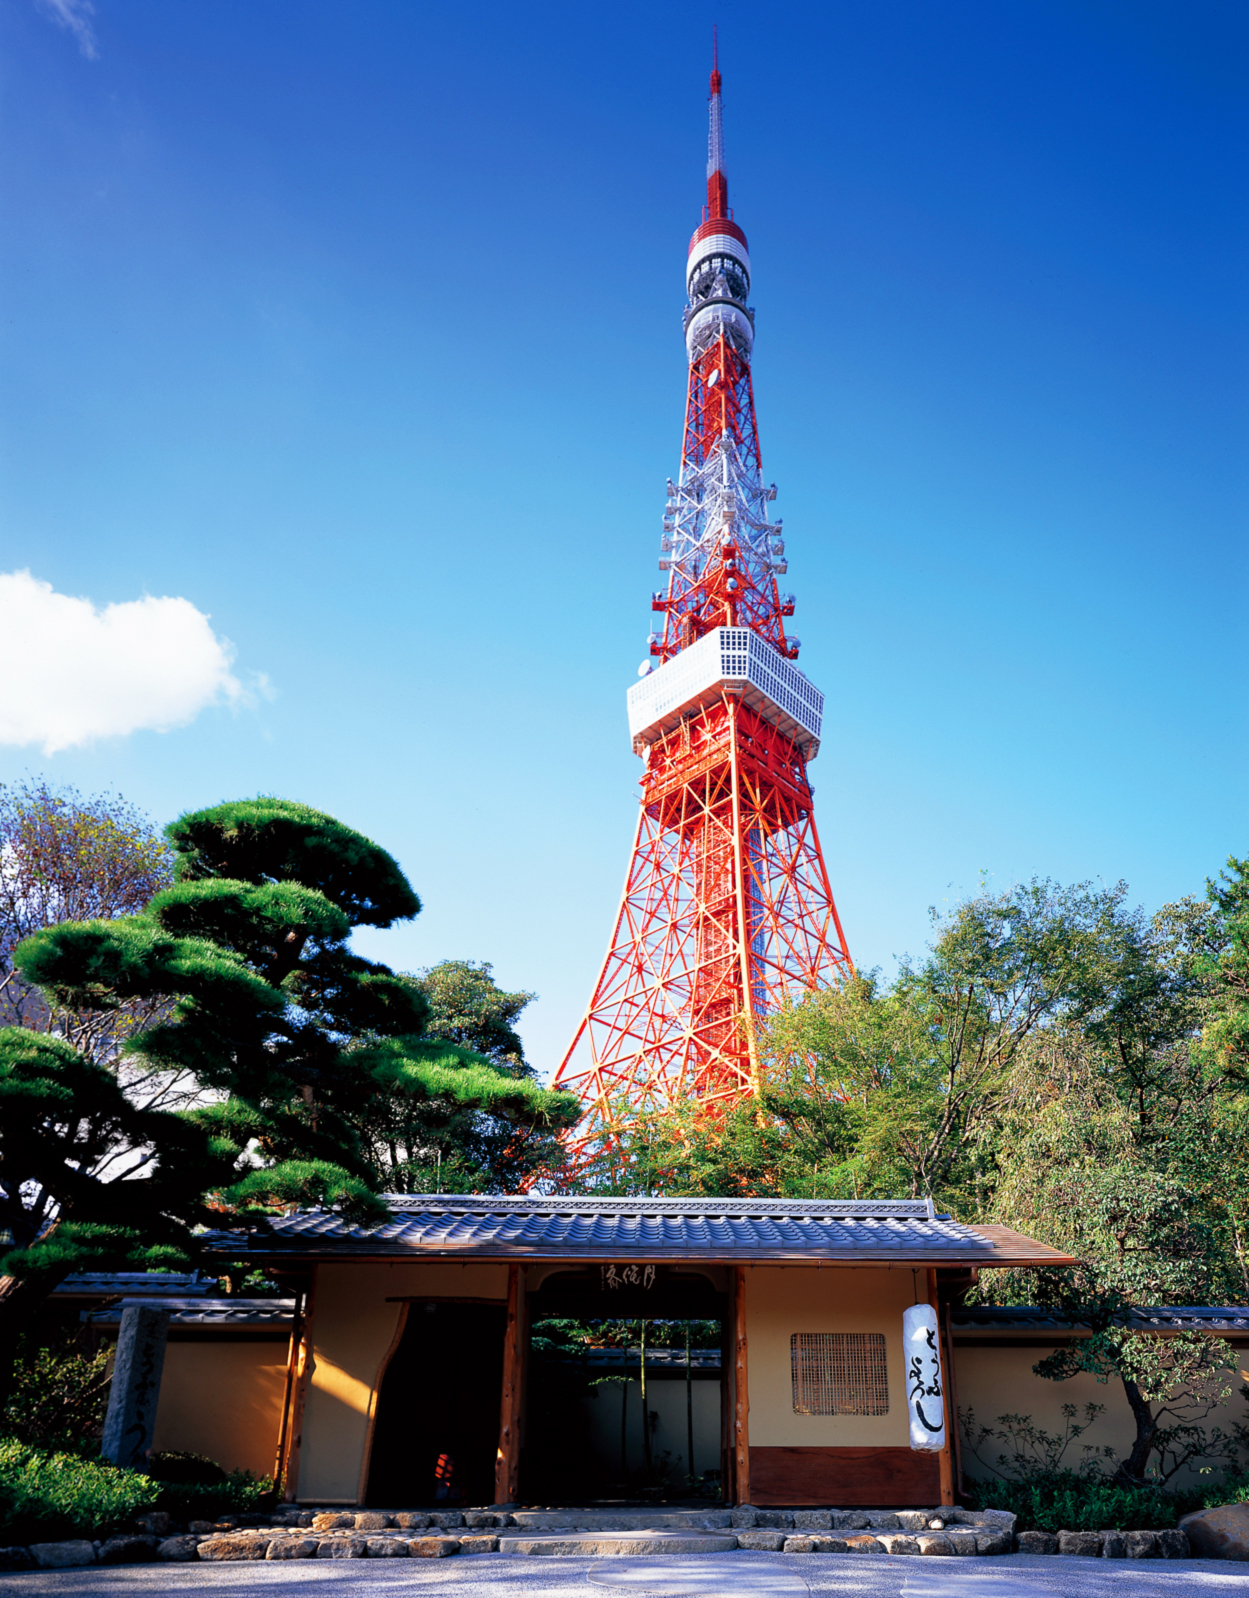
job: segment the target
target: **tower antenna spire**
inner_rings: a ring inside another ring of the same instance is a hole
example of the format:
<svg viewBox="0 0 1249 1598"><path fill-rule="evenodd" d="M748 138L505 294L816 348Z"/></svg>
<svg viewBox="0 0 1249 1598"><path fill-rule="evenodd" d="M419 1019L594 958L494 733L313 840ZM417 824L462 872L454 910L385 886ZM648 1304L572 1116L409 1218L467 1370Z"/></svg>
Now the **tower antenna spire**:
<svg viewBox="0 0 1249 1598"><path fill-rule="evenodd" d="M713 66L710 78L708 163L707 172L707 220L727 218L729 214L727 199L727 177L725 171L721 93L722 80L718 65L718 26L713 25Z"/></svg>

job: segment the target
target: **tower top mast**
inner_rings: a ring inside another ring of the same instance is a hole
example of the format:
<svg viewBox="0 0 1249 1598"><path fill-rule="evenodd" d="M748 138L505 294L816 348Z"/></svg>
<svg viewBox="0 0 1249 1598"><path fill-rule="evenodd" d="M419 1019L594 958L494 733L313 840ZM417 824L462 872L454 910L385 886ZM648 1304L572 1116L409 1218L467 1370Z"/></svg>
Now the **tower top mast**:
<svg viewBox="0 0 1249 1598"><path fill-rule="evenodd" d="M708 163L707 172L707 205L704 220L727 219L730 215L727 202L727 180L724 157L721 89L722 81L718 66L718 30L713 32L713 67L710 78Z"/></svg>

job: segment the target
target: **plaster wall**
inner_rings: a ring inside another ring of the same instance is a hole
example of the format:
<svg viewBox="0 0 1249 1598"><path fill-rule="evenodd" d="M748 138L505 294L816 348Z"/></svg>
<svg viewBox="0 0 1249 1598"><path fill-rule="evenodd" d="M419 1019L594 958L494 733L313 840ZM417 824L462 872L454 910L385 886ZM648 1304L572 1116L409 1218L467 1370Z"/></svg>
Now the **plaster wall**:
<svg viewBox="0 0 1249 1598"><path fill-rule="evenodd" d="M153 1451L185 1451L201 1454L228 1470L246 1469L261 1477L273 1474L285 1386L288 1342L236 1340L224 1341L170 1341L167 1346L153 1441Z"/></svg>
<svg viewBox="0 0 1249 1598"><path fill-rule="evenodd" d="M414 1297L507 1300L507 1263L464 1263L421 1262L388 1264L350 1263L318 1266L313 1315L313 1364L305 1404L298 1486L299 1502L354 1503L360 1499L367 1447L381 1374L399 1328L403 1304L392 1300Z"/></svg>
<svg viewBox="0 0 1249 1598"><path fill-rule="evenodd" d="M750 1443L752 1447L818 1447L909 1446L901 1316L916 1300L916 1284L921 1298L926 1297L926 1273L908 1269L754 1266L747 1269L745 1279ZM809 1332L872 1332L885 1334L889 1413L879 1416L813 1416L796 1414L792 1405L791 1334Z"/></svg>
<svg viewBox="0 0 1249 1598"><path fill-rule="evenodd" d="M633 1378L626 1383L610 1382L596 1388L583 1400L588 1434L596 1463L606 1479L615 1480L620 1476L622 1404L624 1408L626 1476L641 1475L644 1468L640 1382ZM657 1377L648 1370L647 1407L658 1418L652 1437L652 1458L658 1471L662 1454L669 1454L667 1475L678 1481L690 1473L685 1457L689 1449L685 1384L683 1378ZM691 1382L694 1424L694 1475L721 1468L721 1437L720 1382L703 1378Z"/></svg>
<svg viewBox="0 0 1249 1598"><path fill-rule="evenodd" d="M1114 1379L1103 1384L1085 1373L1057 1383L1034 1375L1032 1367L1054 1350L1052 1345L1024 1344L989 1346L970 1341L955 1346L954 1357L964 1476L990 1478L1006 1445L990 1437L973 1453L962 1428L970 1413L977 1429L985 1425L999 1431L998 1418L1005 1415L1029 1416L1033 1425L1053 1436L1061 1436L1069 1423L1062 1406L1076 1405L1075 1425L1084 1425L1086 1404L1102 1405L1105 1411L1067 1448L1061 1463L1076 1469L1085 1456L1085 1444L1099 1451L1109 1445L1120 1459L1127 1454L1136 1433L1122 1384ZM1249 1347L1238 1349L1238 1368L1226 1374L1232 1394L1226 1407L1218 1406L1203 1421L1207 1431L1217 1426L1229 1432L1234 1423L1249 1424L1249 1409L1238 1389L1249 1380ZM1174 1486L1197 1485L1199 1468L1188 1467L1173 1479Z"/></svg>

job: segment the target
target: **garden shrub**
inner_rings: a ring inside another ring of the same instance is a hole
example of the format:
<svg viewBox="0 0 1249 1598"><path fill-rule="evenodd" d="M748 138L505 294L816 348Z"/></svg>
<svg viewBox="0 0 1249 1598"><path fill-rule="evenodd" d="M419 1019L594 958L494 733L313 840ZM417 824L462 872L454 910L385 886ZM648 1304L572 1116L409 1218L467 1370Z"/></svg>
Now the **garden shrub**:
<svg viewBox="0 0 1249 1598"><path fill-rule="evenodd" d="M147 1476L65 1452L48 1452L13 1438L0 1440L0 1537L11 1543L55 1540L119 1531L139 1509L153 1504L158 1488Z"/></svg>
<svg viewBox="0 0 1249 1598"><path fill-rule="evenodd" d="M168 1512L175 1521L184 1523L191 1520L213 1520L226 1516L239 1516L270 1509L276 1501L275 1485L271 1478L258 1478L248 1471L240 1470L228 1473L204 1456L182 1453L153 1456L149 1469L156 1488L155 1506Z"/></svg>
<svg viewBox="0 0 1249 1598"><path fill-rule="evenodd" d="M1203 1472L1205 1479L1191 1486L1172 1488L1160 1479L1129 1486L1115 1481L1111 1473L1117 1461L1113 1449L1082 1444L1084 1457L1076 1468L1064 1463L1064 1456L1105 1410L1103 1405L1089 1403L1079 1412L1074 1404L1063 1404L1064 1432L1052 1435L1034 1424L1030 1416L1011 1414L999 1416L995 1427L979 1425L972 1410L959 1411L966 1452L993 1476L969 1479L968 1492L974 1507L1003 1509L1017 1515L1017 1530L1165 1529L1174 1526L1181 1516L1201 1508L1249 1500L1249 1474L1237 1468L1235 1448L1225 1447L1222 1438L1216 1458L1222 1463ZM1001 1449L991 1461L982 1450L991 1442Z"/></svg>
<svg viewBox="0 0 1249 1598"><path fill-rule="evenodd" d="M191 1452L171 1450L152 1454L149 1459L147 1474L157 1483L181 1485L217 1485L226 1481L228 1472L206 1456Z"/></svg>
<svg viewBox="0 0 1249 1598"><path fill-rule="evenodd" d="M19 1348L9 1399L4 1409L0 1429L20 1441L47 1450L97 1456L108 1401L110 1348L84 1349L78 1334L63 1334L42 1345L24 1337Z"/></svg>
<svg viewBox="0 0 1249 1598"><path fill-rule="evenodd" d="M1003 1509L1017 1514L1017 1530L1041 1530L1160 1529L1174 1526L1181 1514L1196 1506L1184 1500L1191 1496L1169 1492L1153 1485L1136 1488L1115 1486L1107 1476L1067 1469L1039 1471L1025 1480L972 1481L967 1484L975 1507Z"/></svg>

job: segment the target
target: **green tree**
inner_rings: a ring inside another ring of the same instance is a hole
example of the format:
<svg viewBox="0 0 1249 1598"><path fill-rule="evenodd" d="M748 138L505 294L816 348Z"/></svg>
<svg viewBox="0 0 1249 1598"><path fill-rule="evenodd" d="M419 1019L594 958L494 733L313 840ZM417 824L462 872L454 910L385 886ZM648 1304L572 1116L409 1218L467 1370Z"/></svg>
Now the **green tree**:
<svg viewBox="0 0 1249 1598"><path fill-rule="evenodd" d="M1228 935L1217 910L1185 900L1133 929L1113 998L1079 1023L1071 1022L1034 1037L1017 1060L997 1134L1004 1156L991 1214L1076 1256L1080 1263L1069 1272L1002 1281L995 1291L1049 1303L1065 1320L1092 1331L1037 1365L1038 1374L1059 1380L1083 1372L1120 1385L1134 1420L1135 1439L1116 1476L1122 1484L1169 1477L1192 1459L1206 1455L1233 1459L1235 1446L1219 1425L1206 1434L1208 1418L1230 1398L1234 1356L1223 1342L1195 1334L1161 1339L1133 1324L1132 1306L1228 1302L1244 1295L1243 1215L1249 1168L1243 1097L1201 1046L1202 1029L1218 999L1211 953L1224 947Z"/></svg>
<svg viewBox="0 0 1249 1598"><path fill-rule="evenodd" d="M533 1069L525 1060L522 1042L514 1024L535 995L526 991L506 992L495 983L491 963L447 959L414 975L413 979L429 1005L424 1037L449 1042L475 1052L511 1075L537 1078Z"/></svg>
<svg viewBox="0 0 1249 1598"><path fill-rule="evenodd" d="M769 1016L759 1028L766 1083L761 1099L718 1121L681 1107L644 1121L629 1148L636 1161L628 1179L649 1190L748 1192L786 1196L868 1197L926 1195L968 1217L983 1211L997 1182L997 1120L1010 1091L1012 1066L1027 1038L1065 1018L1099 1016L1117 1000L1140 919L1123 908L1124 890L1034 881L999 894L982 892L934 922L934 942L923 961L905 964L891 985L869 975L811 994Z"/></svg>
<svg viewBox="0 0 1249 1598"><path fill-rule="evenodd" d="M172 879L172 850L143 814L117 794L83 796L72 788L58 789L41 779L0 787L0 1025L17 1025L61 1036L75 1048L104 1063L117 1064L124 1039L160 1012L161 1000L134 1001L111 1010L50 1008L40 990L25 980L12 961L17 945L36 931L61 922L111 918L139 912Z"/></svg>
<svg viewBox="0 0 1249 1598"><path fill-rule="evenodd" d="M55 1037L21 1028L0 1028L0 1219L9 1243L0 1264L0 1400L7 1394L17 1347L51 1289L77 1269L168 1265L185 1259L194 1226L212 1219L201 1198L206 1188L232 1180L239 1152L217 1141L187 1113L148 1109L132 1104L110 1069Z"/></svg>
<svg viewBox="0 0 1249 1598"><path fill-rule="evenodd" d="M1230 857L1218 881L1208 881L1208 897L1219 914L1224 935L1219 947L1208 951L1201 970L1211 983L1212 1005L1203 1038L1203 1051L1210 1064L1241 1090L1249 1086L1249 860Z"/></svg>
<svg viewBox="0 0 1249 1598"><path fill-rule="evenodd" d="M577 1121L582 1109L574 1095L543 1089L527 1062L513 1023L534 995L499 989L488 963L448 960L409 978L429 1006L421 1042L441 1049L437 1056L443 1073L436 1081L427 1069L416 1080L400 1072L389 1095L364 1103L353 1118L378 1185L395 1192L509 1192L559 1167L564 1156L558 1135Z"/></svg>
<svg viewBox="0 0 1249 1598"><path fill-rule="evenodd" d="M14 963L54 1009L109 1012L160 997L168 1012L126 1042L125 1056L138 1070L191 1075L200 1102L175 1114L133 1105L112 1071L63 1041L16 1027L0 1032L0 1214L15 1244L0 1262L0 1379L7 1379L16 1339L48 1291L70 1271L186 1259L194 1252L194 1227L209 1220L261 1227L273 1205L316 1204L373 1220L386 1216L357 1128L359 1114L394 1096L450 1102L466 1114L533 1089L453 1044L422 1040L429 1004L414 984L352 953L347 941L356 926L386 927L417 914L420 902L394 860L373 842L324 814L292 802L260 797L185 815L166 829L176 860L174 879L140 914L44 927L18 946ZM90 1173L104 1148L122 1152L105 1179ZM42 1210L31 1206L34 1191L47 1195Z"/></svg>

